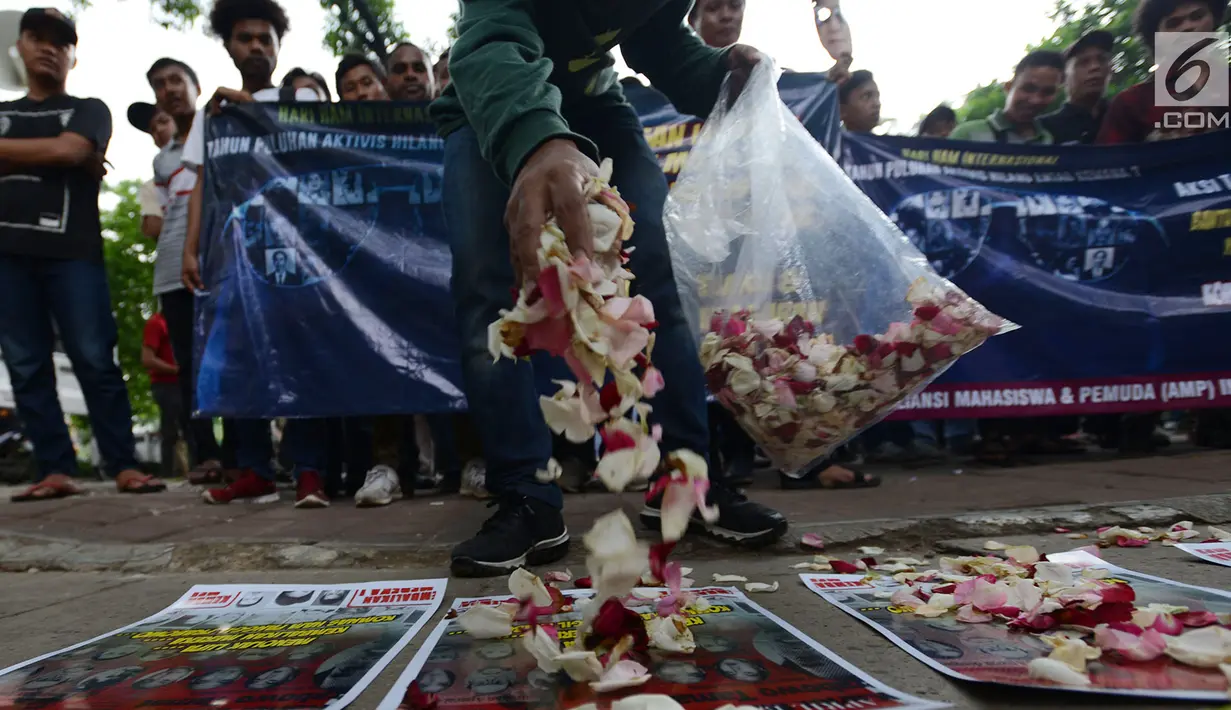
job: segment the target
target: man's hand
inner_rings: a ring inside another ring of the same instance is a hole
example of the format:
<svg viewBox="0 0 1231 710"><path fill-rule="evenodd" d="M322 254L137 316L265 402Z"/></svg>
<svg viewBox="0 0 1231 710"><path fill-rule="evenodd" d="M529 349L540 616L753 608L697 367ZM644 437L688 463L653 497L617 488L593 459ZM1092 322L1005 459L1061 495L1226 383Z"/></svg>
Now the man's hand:
<svg viewBox="0 0 1231 710"><path fill-rule="evenodd" d="M197 254L188 252L186 249L182 259L182 281L189 290L194 292L207 290L200 276L199 260Z"/></svg>
<svg viewBox="0 0 1231 710"><path fill-rule="evenodd" d="M211 115L219 115L223 102L232 103L253 103L255 100L249 92L241 90L232 89L224 87L219 87L207 105L208 111Z"/></svg>
<svg viewBox="0 0 1231 710"><path fill-rule="evenodd" d="M536 279L539 269L537 255L543 229L549 218L554 216L565 236L571 254L593 255L593 231L588 212L585 190L590 180L599 174L598 166L569 139L553 139L544 143L526 160L513 185L505 216L505 225L510 237L510 255L518 285Z"/></svg>
<svg viewBox="0 0 1231 710"><path fill-rule="evenodd" d="M832 83L840 85L850 78L850 67L853 60L852 56L848 54L844 54L838 61L826 74L826 79Z"/></svg>
<svg viewBox="0 0 1231 710"><path fill-rule="evenodd" d="M731 47L727 55L727 63L730 74L729 93L729 100L732 104L741 94L753 70L763 59L763 55L756 49L748 45L736 44Z"/></svg>

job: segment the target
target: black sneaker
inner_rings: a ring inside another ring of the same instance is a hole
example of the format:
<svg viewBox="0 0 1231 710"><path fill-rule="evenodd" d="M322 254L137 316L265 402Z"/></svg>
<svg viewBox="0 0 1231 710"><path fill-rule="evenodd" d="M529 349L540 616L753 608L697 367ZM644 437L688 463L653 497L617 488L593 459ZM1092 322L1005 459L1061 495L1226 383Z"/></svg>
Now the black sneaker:
<svg viewBox="0 0 1231 710"><path fill-rule="evenodd" d="M688 529L738 546L755 548L771 544L783 536L788 528L788 521L777 511L750 500L739 490L728 485L712 484L707 499L709 504L719 506L719 517L713 524L706 521L694 510ZM647 501L640 514L643 525L653 530L661 530L661 494Z"/></svg>
<svg viewBox="0 0 1231 710"><path fill-rule="evenodd" d="M520 566L548 564L562 559L568 552L569 535L560 510L530 498L511 498L498 501L499 508L482 526L476 536L456 546L451 553L451 573L457 577L483 577L507 575Z"/></svg>

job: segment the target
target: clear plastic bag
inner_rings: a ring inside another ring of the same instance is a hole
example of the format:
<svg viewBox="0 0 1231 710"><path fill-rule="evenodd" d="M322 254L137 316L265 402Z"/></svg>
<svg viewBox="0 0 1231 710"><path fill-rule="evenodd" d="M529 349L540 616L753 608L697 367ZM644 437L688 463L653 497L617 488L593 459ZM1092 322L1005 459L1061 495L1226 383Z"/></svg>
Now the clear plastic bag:
<svg viewBox="0 0 1231 710"><path fill-rule="evenodd" d="M729 107L722 99L706 123L668 199L665 215L674 269L686 314L700 338L700 353L712 393L784 472L797 473L891 412L894 406L990 337L1017 327L993 314L931 269L925 258L877 206L858 189L777 96L778 70L765 60L753 72L739 98Z"/></svg>

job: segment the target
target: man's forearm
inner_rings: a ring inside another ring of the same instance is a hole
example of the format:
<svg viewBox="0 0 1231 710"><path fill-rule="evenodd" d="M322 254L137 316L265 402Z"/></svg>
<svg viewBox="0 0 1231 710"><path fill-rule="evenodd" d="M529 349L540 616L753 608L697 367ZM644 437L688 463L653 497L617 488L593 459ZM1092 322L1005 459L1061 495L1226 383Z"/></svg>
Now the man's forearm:
<svg viewBox="0 0 1231 710"><path fill-rule="evenodd" d="M203 169L197 167L198 178L189 197L187 220L187 227L184 248L185 254L197 255L199 248L199 236L201 220L203 192Z"/></svg>
<svg viewBox="0 0 1231 710"><path fill-rule="evenodd" d="M0 163L8 163L18 166L75 166L84 162L95 153L91 142L83 137L72 134L63 134L55 138L0 138Z"/></svg>
<svg viewBox="0 0 1231 710"><path fill-rule="evenodd" d="M175 375L179 373L179 368L175 365L167 362L155 356L147 368L161 374Z"/></svg>

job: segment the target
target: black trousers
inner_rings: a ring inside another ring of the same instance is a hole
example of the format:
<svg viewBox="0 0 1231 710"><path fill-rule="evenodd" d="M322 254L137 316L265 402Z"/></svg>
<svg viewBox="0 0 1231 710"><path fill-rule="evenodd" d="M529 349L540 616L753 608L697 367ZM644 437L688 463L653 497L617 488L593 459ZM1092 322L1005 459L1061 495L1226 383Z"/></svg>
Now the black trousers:
<svg viewBox="0 0 1231 710"><path fill-rule="evenodd" d="M188 420L187 411L182 405L181 390L178 383L151 383L152 394L160 410L160 451L161 455L160 474L163 478L171 478L175 472L176 446L180 438L180 431L187 431Z"/></svg>
<svg viewBox="0 0 1231 710"><path fill-rule="evenodd" d="M235 468L234 437L227 432L233 429L233 424L227 420L223 421L225 451L215 439L212 418L190 418L194 410L195 374L192 368L193 344L193 322L194 296L188 289L181 289L162 294L160 300L176 361L180 367L179 386L182 405L188 422L185 433L194 465L204 461L218 460L227 468Z"/></svg>

